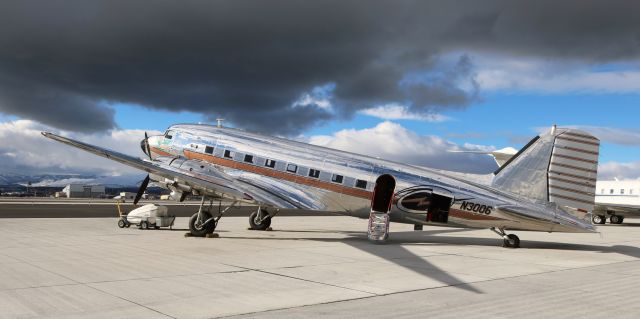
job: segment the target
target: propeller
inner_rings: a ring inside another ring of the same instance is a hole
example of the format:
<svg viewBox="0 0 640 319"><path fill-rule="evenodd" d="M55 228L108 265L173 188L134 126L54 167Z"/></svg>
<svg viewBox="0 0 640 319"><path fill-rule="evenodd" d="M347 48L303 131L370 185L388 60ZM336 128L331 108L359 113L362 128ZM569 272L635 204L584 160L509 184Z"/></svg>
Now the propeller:
<svg viewBox="0 0 640 319"><path fill-rule="evenodd" d="M152 160L150 146L148 140L148 136L146 130L144 134L145 136L145 137L141 144L142 144L143 150L148 156L150 160Z"/></svg>
<svg viewBox="0 0 640 319"><path fill-rule="evenodd" d="M150 181L150 177L148 174L142 182L134 200L134 205L137 205L138 202L142 197ZM146 131L145 130L144 136L145 134L145 139L141 142L141 146L143 150L148 156L150 160L153 160L151 154L150 146L148 140L148 135Z"/></svg>
<svg viewBox="0 0 640 319"><path fill-rule="evenodd" d="M147 175L141 184L139 189L136 195L133 203L134 203L135 206L141 198L145 191L148 185L150 180L150 176L148 175Z"/></svg>

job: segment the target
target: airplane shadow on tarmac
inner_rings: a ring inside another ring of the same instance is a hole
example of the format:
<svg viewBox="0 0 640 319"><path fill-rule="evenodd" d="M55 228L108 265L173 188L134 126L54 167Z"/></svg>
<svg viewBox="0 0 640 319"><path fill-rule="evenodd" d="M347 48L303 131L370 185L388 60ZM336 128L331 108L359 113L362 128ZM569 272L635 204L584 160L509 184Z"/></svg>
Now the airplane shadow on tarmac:
<svg viewBox="0 0 640 319"><path fill-rule="evenodd" d="M227 238L238 239L277 240L300 240L330 242L340 242L391 262L402 267L442 283L448 286L452 286L475 293L484 293L478 289L432 264L420 256L415 254L399 244L403 244L403 241L391 240L386 244L382 245L377 245L368 241L366 233L359 232L314 231L278 230L276 232L301 233L338 233L350 236L346 238L289 238L239 237L233 236ZM419 233L425 237L436 234L468 231L465 229L442 229L444 230L423 231ZM410 265L406 261L411 261Z"/></svg>
<svg viewBox="0 0 640 319"><path fill-rule="evenodd" d="M277 240L302 240L326 242L340 242L388 261L424 276L450 286L476 293L483 293L471 284L459 279L431 263L424 258L408 250L405 246L440 245L453 245L487 246L494 247L501 244L502 240L498 238L494 239L473 237L444 237L432 235L470 231L472 229L460 229L453 228L447 229L412 232L393 232L385 245L376 245L368 241L366 233L360 232L323 231L303 230L276 230L277 232L290 233L338 233L348 235L348 238L292 238L238 237L232 236L227 238L238 239ZM535 241L526 240L521 243L521 249L546 249L576 251L583 251L607 253L618 253L640 259L640 248L626 245L602 246L593 245Z"/></svg>

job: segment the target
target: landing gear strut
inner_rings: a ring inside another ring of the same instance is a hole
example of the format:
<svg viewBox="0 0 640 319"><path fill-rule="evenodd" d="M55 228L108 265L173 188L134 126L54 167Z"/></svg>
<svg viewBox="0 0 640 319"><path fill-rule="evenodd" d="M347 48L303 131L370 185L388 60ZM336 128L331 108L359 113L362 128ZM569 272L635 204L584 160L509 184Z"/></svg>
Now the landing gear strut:
<svg viewBox="0 0 640 319"><path fill-rule="evenodd" d="M520 246L520 241L518 236L514 234L507 234L504 232L504 228L500 228L496 229L495 227L491 227L490 230L491 230L503 238L503 247L512 248L519 248Z"/></svg>
<svg viewBox="0 0 640 319"><path fill-rule="evenodd" d="M199 208L198 212L191 216L189 222L189 229L192 236L197 237L205 237L206 235L214 232L217 226L218 222L227 211L238 203L238 201L235 201L230 205L223 210L221 208L221 204L219 207L217 216L213 217L210 212L213 204L213 200L210 201L209 207L205 212L203 208L205 200L205 196L202 196L202 199Z"/></svg>

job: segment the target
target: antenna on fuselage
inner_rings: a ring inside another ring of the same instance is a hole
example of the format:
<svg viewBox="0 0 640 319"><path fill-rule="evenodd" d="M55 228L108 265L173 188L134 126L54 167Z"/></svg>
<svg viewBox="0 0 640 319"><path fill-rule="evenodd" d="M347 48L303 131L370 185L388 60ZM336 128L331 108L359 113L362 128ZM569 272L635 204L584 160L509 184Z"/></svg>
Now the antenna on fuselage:
<svg viewBox="0 0 640 319"><path fill-rule="evenodd" d="M225 120L222 118L218 118L216 119L217 123L217 127L220 127L218 128L222 127L222 122Z"/></svg>

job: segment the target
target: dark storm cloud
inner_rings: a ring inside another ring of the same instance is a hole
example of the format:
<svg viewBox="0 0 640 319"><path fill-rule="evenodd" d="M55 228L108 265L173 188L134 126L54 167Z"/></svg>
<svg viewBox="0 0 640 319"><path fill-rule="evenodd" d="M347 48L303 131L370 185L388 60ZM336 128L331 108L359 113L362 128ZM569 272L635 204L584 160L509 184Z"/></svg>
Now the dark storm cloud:
<svg viewBox="0 0 640 319"><path fill-rule="evenodd" d="M85 131L101 131L115 126L113 111L103 105L114 102L134 103L157 109L194 111L211 118L222 116L243 127L274 133L296 133L311 125L379 104L397 102L410 105L414 113L449 107L463 107L477 100L479 92L474 80L473 63L463 53L456 66L442 66L437 62L440 55L447 52L487 51L505 54L580 60L590 62L638 58L640 21L634 17L640 7L637 1L257 1L21 1L0 2L0 112L33 119L61 128ZM334 83L333 111L307 105L303 107L291 107L301 95L327 83ZM405 83L408 75L421 72L427 75L422 82Z"/></svg>

